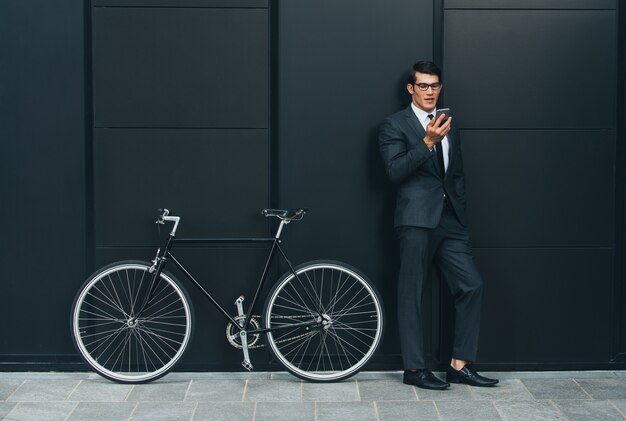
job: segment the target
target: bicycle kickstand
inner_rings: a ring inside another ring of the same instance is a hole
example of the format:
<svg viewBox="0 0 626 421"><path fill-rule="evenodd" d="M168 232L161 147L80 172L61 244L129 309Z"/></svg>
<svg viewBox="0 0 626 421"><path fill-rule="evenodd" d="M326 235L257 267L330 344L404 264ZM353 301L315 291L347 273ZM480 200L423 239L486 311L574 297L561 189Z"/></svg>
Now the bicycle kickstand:
<svg viewBox="0 0 626 421"><path fill-rule="evenodd" d="M247 333L245 330L241 330L239 333L244 356L244 360L242 361L242 365L246 370L251 371L253 370L253 366L250 361L248 348L247 337ZM244 316L243 305L244 297L240 296L235 302L236 306L237 306L238 316ZM245 317L241 317L241 323L243 323Z"/></svg>

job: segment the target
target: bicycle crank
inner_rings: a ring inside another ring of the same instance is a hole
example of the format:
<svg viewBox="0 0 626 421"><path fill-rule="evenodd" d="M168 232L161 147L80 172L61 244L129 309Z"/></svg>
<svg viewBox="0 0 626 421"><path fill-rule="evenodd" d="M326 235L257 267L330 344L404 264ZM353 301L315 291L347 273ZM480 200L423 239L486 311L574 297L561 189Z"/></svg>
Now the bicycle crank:
<svg viewBox="0 0 626 421"><path fill-rule="evenodd" d="M243 346L240 335L240 329L229 322L226 326L226 337L230 345L237 349L243 349ZM248 349L261 347L264 345L255 346L262 335L258 333L256 334L249 334L247 337L247 343ZM258 316L252 316L249 326L250 330L256 330L260 328L260 324L257 319ZM244 323L246 315L234 316L235 321L240 325Z"/></svg>

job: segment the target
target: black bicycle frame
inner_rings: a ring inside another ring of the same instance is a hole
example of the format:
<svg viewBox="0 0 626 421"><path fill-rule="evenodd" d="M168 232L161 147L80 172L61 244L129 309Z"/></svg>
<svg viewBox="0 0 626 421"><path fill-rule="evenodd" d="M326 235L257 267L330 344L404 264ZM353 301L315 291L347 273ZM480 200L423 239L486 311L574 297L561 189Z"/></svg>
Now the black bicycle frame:
<svg viewBox="0 0 626 421"><path fill-rule="evenodd" d="M247 331L258 298L267 278L270 264L277 249L279 250L282 257L289 267L289 269L294 276L299 279L292 265L280 245L281 240L278 238L176 238L172 234L168 238L165 248L162 252L157 252L156 265L151 281L146 300L142 308L134 318L138 318L141 313L151 299L158 279L168 260L171 260L175 265L228 320L241 331L245 331L249 334L256 334L274 331L287 328L304 327L317 325L321 327L321 317L314 321L305 322L281 326L273 328L261 328ZM245 319L243 325L239 324L192 275L175 256L171 253L171 249L175 243L199 244L222 243L234 243L247 244L270 243L272 244L263 272Z"/></svg>

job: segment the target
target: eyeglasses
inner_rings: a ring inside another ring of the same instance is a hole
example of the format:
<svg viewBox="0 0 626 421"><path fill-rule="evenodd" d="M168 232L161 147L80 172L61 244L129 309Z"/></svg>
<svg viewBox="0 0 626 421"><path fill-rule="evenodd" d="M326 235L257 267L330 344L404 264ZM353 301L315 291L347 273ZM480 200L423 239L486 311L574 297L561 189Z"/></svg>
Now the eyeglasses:
<svg viewBox="0 0 626 421"><path fill-rule="evenodd" d="M429 87L434 91L441 89L442 85L441 83L434 83L430 84L424 83L413 83L422 91L427 91Z"/></svg>

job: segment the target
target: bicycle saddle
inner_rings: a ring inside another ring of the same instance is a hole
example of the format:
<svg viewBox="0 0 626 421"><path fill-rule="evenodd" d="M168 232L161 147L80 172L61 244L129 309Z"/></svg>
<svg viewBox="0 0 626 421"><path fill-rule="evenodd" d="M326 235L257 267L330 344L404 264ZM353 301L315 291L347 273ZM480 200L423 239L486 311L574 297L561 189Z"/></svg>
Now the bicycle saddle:
<svg viewBox="0 0 626 421"><path fill-rule="evenodd" d="M295 218L301 219L308 210L309 209L303 208L299 208L295 209L291 209L287 210L281 209L263 209L261 212L264 216L269 217L277 217L281 219L293 220Z"/></svg>

